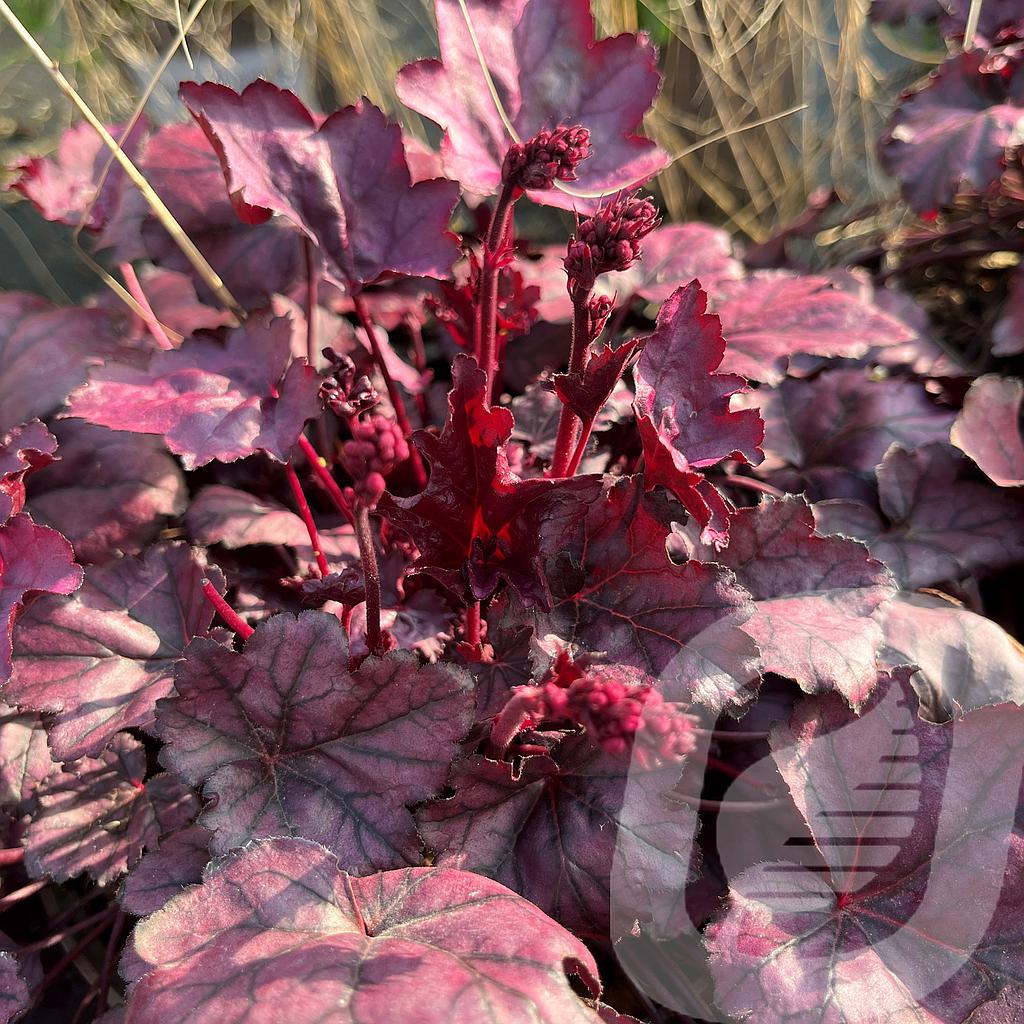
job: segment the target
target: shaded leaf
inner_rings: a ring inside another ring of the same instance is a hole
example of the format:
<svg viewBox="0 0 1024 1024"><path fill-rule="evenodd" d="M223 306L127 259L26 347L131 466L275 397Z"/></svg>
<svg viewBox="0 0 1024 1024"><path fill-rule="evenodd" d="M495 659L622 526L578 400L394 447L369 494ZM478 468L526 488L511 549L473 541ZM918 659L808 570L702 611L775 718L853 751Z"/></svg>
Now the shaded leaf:
<svg viewBox="0 0 1024 1024"><path fill-rule="evenodd" d="M114 429L162 435L169 449L180 456L188 470L215 460L229 462L261 450L285 462L307 419L318 413L317 394L319 383L316 373L301 360L290 363L290 330L288 320L254 313L243 326L230 331L224 343L199 336L187 340L178 350L156 352L145 370L109 364L93 374L89 383L74 394L69 415Z"/></svg>
<svg viewBox="0 0 1024 1024"><path fill-rule="evenodd" d="M213 613L200 588L200 579L209 577L222 592L225 584L220 573L184 544L153 546L143 558L127 558L89 569L82 590L70 597L43 597L33 604L19 622L15 634L16 655L14 671L4 690L5 697L23 708L56 713L48 732L51 746L60 761L95 754L121 729L153 725L155 700L172 692L174 669L191 637L207 633Z"/></svg>
<svg viewBox="0 0 1024 1024"><path fill-rule="evenodd" d="M416 867L356 879L339 870L338 861L319 845L294 839L274 839L249 846L216 865L200 886L184 892L136 928L122 971L132 983L126 1023L244 1020L249 1024L279 1022L284 1005L291 1020L340 1024L347 1021L415 1021L419 1024L516 1024L527 1019L542 1024L595 1024L600 1018L573 993L565 974L575 973L594 997L600 992L596 966L586 947L528 903L499 885L470 872Z"/></svg>
<svg viewBox="0 0 1024 1024"><path fill-rule="evenodd" d="M161 761L195 785L205 782L204 795L217 798L201 820L214 833L210 848L217 854L255 838L289 833L325 843L356 873L417 861L419 850L407 806L437 793L462 737L473 720L469 680L451 666L423 665L406 651L366 660L357 672L349 672L346 637L339 620L325 613L308 611L298 616L279 614L258 625L241 654L205 638L193 641L176 678L177 695L159 703L156 730L165 743Z"/></svg>
<svg viewBox="0 0 1024 1024"><path fill-rule="evenodd" d="M732 881L729 909L706 935L720 1003L726 1012L766 1022L961 1021L1003 986L1022 980L1020 896L1024 846L1016 817L1024 752L1021 742L1024 711L1013 705L982 708L945 727L928 723L916 716L917 701L904 673L881 679L864 714L858 719L837 696L805 701L789 727L772 730L773 757L812 832L814 843L803 860L785 859L751 868ZM800 852L792 846L782 857Z"/></svg>
<svg viewBox="0 0 1024 1024"><path fill-rule="evenodd" d="M214 484L202 488L191 502L185 516L185 522L190 534L197 540L207 544L219 543L230 549L256 544L282 544L292 547L298 547L309 543L308 533L300 517L272 500L258 497L237 488Z"/></svg>
<svg viewBox="0 0 1024 1024"><path fill-rule="evenodd" d="M645 35L624 34L596 42L593 16L586 0L468 0L467 11L475 32L471 35L457 0L435 0L441 59L421 60L400 70L397 83L398 95L405 104L446 129L440 150L447 174L481 197L495 192L500 182L502 161L511 141L493 100L480 61L485 63L517 135L525 141L544 128L582 124L600 144L578 168L579 179L568 188L530 192L534 202L588 212L596 206L596 199L581 198L579 193L611 194L648 180L668 164L667 154L635 133L661 86L654 48ZM483 56L478 58L473 35Z"/></svg>
<svg viewBox="0 0 1024 1024"><path fill-rule="evenodd" d="M102 562L121 554L136 555L157 536L167 517L179 515L186 509L187 492L183 475L175 460L165 452L160 440L143 435L113 431L74 420L58 422L53 429L60 443L60 460L44 474L34 478L29 487L29 508L35 520L61 531L73 545L77 558L83 562Z"/></svg>
<svg viewBox="0 0 1024 1024"><path fill-rule="evenodd" d="M185 888L201 882L204 869L210 859L209 846L210 833L200 825L190 825L163 838L157 849L149 850L127 874L119 891L119 900L125 912L141 917L154 913Z"/></svg>
<svg viewBox="0 0 1024 1024"><path fill-rule="evenodd" d="M144 746L124 732L116 736L98 758L86 758L66 764L63 771L51 777L38 791L38 807L25 835L25 864L29 875L63 881L85 872L102 886L114 880L138 860L144 849L157 846L161 835L189 824L199 807L194 795L169 774L160 774L145 781L146 758Z"/></svg>
<svg viewBox="0 0 1024 1024"><path fill-rule="evenodd" d="M656 330L646 341L635 370L636 396L634 406L645 455L645 486L649 489L659 484L671 491L695 518L707 543L726 543L731 506L698 471L729 458L755 463L761 462L764 425L756 409L731 410L732 396L746 389L746 381L737 375L716 373L726 349L717 318L706 313L707 297L695 281L676 290L660 310Z"/></svg>
<svg viewBox="0 0 1024 1024"><path fill-rule="evenodd" d="M0 954L0 1024L8 1024L30 1005L30 994L28 985L20 972L20 964L12 954L4 952Z"/></svg>
<svg viewBox="0 0 1024 1024"><path fill-rule="evenodd" d="M455 183L436 179L412 184L398 126L388 122L382 112L365 99L319 122L294 94L258 79L238 94L224 85L186 82L180 88L180 96L216 148L235 209L245 223L259 224L277 212L292 222L319 246L328 271L340 285L353 289L373 281L386 271L416 276L448 277L458 253L455 237L446 228L459 193Z"/></svg>
<svg viewBox="0 0 1024 1024"><path fill-rule="evenodd" d="M0 703L0 807L14 807L31 798L37 788L55 768L47 742L46 731L38 715L18 713L17 709Z"/></svg>
<svg viewBox="0 0 1024 1024"><path fill-rule="evenodd" d="M994 374L986 374L973 382L964 400L964 405L950 432L950 441L972 458L989 478L1002 487L1024 486L1024 439L1021 432L1021 410L1024 403L1024 382L1016 378L1004 378Z"/></svg>

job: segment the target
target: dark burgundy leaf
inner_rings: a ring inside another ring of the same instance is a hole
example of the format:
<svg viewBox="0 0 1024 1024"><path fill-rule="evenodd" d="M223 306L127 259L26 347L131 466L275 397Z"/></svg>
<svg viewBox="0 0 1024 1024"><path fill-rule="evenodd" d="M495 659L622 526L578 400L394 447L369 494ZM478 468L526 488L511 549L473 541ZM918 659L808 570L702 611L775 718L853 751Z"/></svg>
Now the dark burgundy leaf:
<svg viewBox="0 0 1024 1024"><path fill-rule="evenodd" d="M888 170L899 179L906 201L919 213L928 213L946 205L961 191L983 192L1000 178L1006 149L1024 142L1024 75L1017 60L1008 65L1006 74L985 71L985 50L971 50L951 57L928 79L925 85L899 103L881 144L881 155Z"/></svg>
<svg viewBox="0 0 1024 1024"><path fill-rule="evenodd" d="M201 882L204 869L210 858L209 847L210 833L200 825L190 825L162 839L158 848L145 853L136 865L130 869L121 886L119 897L122 908L128 913L141 917L154 913L185 888Z"/></svg>
<svg viewBox="0 0 1024 1024"><path fill-rule="evenodd" d="M641 339L633 339L620 345L614 350L608 345L597 351L591 353L583 371L579 373L557 374L553 379L555 388L562 401L578 416L587 423L594 420L611 396L623 373L640 354Z"/></svg>
<svg viewBox="0 0 1024 1024"><path fill-rule="evenodd" d="M118 734L97 758L86 758L67 764L62 772L50 777L37 792L39 806L27 830L25 864L30 876L64 881L85 871L102 886L112 881L138 861L144 849L157 846L160 836L189 824L199 807L194 795L169 774L159 774L145 781L146 757L144 746L126 733Z"/></svg>
<svg viewBox="0 0 1024 1024"><path fill-rule="evenodd" d="M548 559L547 571L554 602L550 611L535 613L535 626L538 637L552 633L590 652L604 652L610 661L641 671L661 682L667 700L699 703L715 710L740 705L750 698L756 677L756 647L740 627L754 612L754 606L731 572L719 566L690 561L682 565L672 564L665 549L674 510L667 502L643 494L642 482L635 477L618 481L590 505L580 530L559 555Z"/></svg>
<svg viewBox="0 0 1024 1024"><path fill-rule="evenodd" d="M240 654L210 640L194 640L176 677L177 695L159 703L157 731L165 743L161 759L192 784L206 783L204 794L217 799L201 820L214 833L211 848L217 854L254 838L291 833L326 843L356 874L416 861L419 851L411 815L405 808L438 792L460 740L472 722L471 682L455 668L438 665L419 666L417 658L405 651L366 660L357 672L349 673L347 643L340 621L324 612L306 611L297 617L282 613L260 624Z"/></svg>
<svg viewBox="0 0 1024 1024"><path fill-rule="evenodd" d="M874 380L863 370L850 368L827 371L810 380L786 380L776 389L759 389L749 400L760 408L765 421L765 461L761 471L772 471L772 478L788 490L807 490L811 499L870 495L869 478L893 442L907 448L946 439L955 415L935 403L918 383L894 378ZM788 465L798 472L778 472Z"/></svg>
<svg viewBox="0 0 1024 1024"><path fill-rule="evenodd" d="M510 600L506 594L499 594L489 604L486 617L486 643L490 651L489 661L471 663L467 666L474 678L476 685L477 717L482 720L493 717L507 703L512 687L529 682L532 674L530 661L532 629L517 602Z"/></svg>
<svg viewBox="0 0 1024 1024"><path fill-rule="evenodd" d="M723 283L713 308L720 318L727 345L721 368L758 381L777 384L785 375L790 358L799 354L858 357L874 348L905 343L914 336L905 324L849 292L834 288L827 278L778 271L756 273L744 281Z"/></svg>
<svg viewBox="0 0 1024 1024"><path fill-rule="evenodd" d="M844 537L824 537L816 534L814 513L802 498L792 497L738 510L733 519L728 546L718 554L717 561L731 569L755 601L756 612L743 628L759 643L762 669L792 678L807 692L839 691L855 708L863 703L877 680L876 655L883 633L871 614L896 591L894 581L883 565L870 557L864 545Z"/></svg>
<svg viewBox="0 0 1024 1024"><path fill-rule="evenodd" d="M923 712L931 721L942 721L979 707L1009 701L1024 705L1024 651L1016 641L994 622L966 609L953 600L934 591L929 593L901 593L878 610L876 617L883 631L884 639L879 658L881 665L892 668L914 664L918 669L911 680L919 695Z"/></svg>
<svg viewBox="0 0 1024 1024"><path fill-rule="evenodd" d="M62 136L55 154L44 158L32 158L19 162L14 169L21 174L9 187L23 193L46 219L75 227L81 224L90 231L98 231L104 226L116 207L126 179L123 171L94 128L85 122L70 127ZM129 157L133 157L147 129L146 119L139 119L122 142L125 125L108 125L108 130ZM86 219L86 210L91 204L91 211Z"/></svg>
<svg viewBox="0 0 1024 1024"><path fill-rule="evenodd" d="M625 900L645 928L668 929L691 870L688 859L677 852L688 849L696 826L696 812L667 798L681 772L678 764L647 771L624 758L605 754L583 734L562 741L550 755L535 755L517 760L516 765L473 756L455 768L450 783L456 791L451 798L426 804L416 815L421 832L439 867L456 866L485 874L518 892L572 931L606 939L611 925L612 872L617 872L616 899Z"/></svg>
<svg viewBox="0 0 1024 1024"><path fill-rule="evenodd" d="M989 478L1002 487L1024 486L1024 443L1021 414L1024 401L1024 382L1016 378L1004 378L994 374L987 374L974 381L965 398L963 408L950 431L950 441L976 462Z"/></svg>
<svg viewBox="0 0 1024 1024"><path fill-rule="evenodd" d="M776 861L751 868L732 881L728 912L706 934L719 998L725 1012L768 1024L869 1021L961 1021L1005 986L1023 980L1021 898L1024 843L1016 818L1024 759L1024 711L1012 704L983 708L941 727L917 717L917 700L904 674L882 678L864 714L858 719L838 696L807 700L797 711L791 726L772 731L773 756L816 842L803 858L792 844Z"/></svg>
<svg viewBox="0 0 1024 1024"><path fill-rule="evenodd" d="M35 524L27 514L21 512L0 526L0 642L0 684L8 679L12 671L11 640L15 623L26 597L38 592L65 595L73 593L82 583L83 569L75 563L71 546L64 537L52 529Z"/></svg>
<svg viewBox="0 0 1024 1024"><path fill-rule="evenodd" d="M1019 527L1024 510L1024 493L1001 490L974 480L970 462L946 444L931 444L910 452L894 445L877 471L879 500L882 515L869 506L857 501L824 501L814 507L821 532L842 533L865 541L874 556L886 564L905 588L914 589L977 574L992 573L1024 560L1024 534Z"/></svg>
<svg viewBox="0 0 1024 1024"><path fill-rule="evenodd" d="M32 797L38 786L50 775L55 766L51 758L43 723L37 715L19 713L16 709L5 704L0 704L0 806L8 808L15 807Z"/></svg>
<svg viewBox="0 0 1024 1024"><path fill-rule="evenodd" d="M646 460L644 481L648 489L660 484L672 492L696 519L707 542L720 545L728 539L729 505L698 472L729 458L756 464L761 461L764 425L755 409L733 411L730 407L732 396L746 389L746 381L737 375L715 373L726 350L717 317L706 314L707 297L696 281L676 290L660 311L655 332L646 340L635 371L636 397L634 405Z"/></svg>
<svg viewBox="0 0 1024 1024"><path fill-rule="evenodd" d="M254 227L240 222L225 190L224 177L216 154L199 125L191 123L167 125L154 133L145 143L138 162L143 173L182 227L243 305L252 308L266 304L274 293L287 291L302 268L301 239L285 224L275 220ZM148 258L186 274L193 270L136 189L125 189L117 213L101 237L100 243L115 247L118 260ZM207 286L195 279L201 295L207 296Z"/></svg>
<svg viewBox="0 0 1024 1024"><path fill-rule="evenodd" d="M112 429L163 435L169 449L180 456L188 470L215 460L229 462L261 450L285 462L306 421L318 413L318 376L302 361L290 362L290 327L287 319L254 313L243 326L230 331L225 342L194 336L176 350L156 352L145 370L109 364L93 374L89 383L74 394L69 414Z"/></svg>
<svg viewBox="0 0 1024 1024"><path fill-rule="evenodd" d="M36 420L17 427L10 431L0 444L0 524L4 523L13 515L22 511L25 501L25 491L24 480L27 475L54 462L57 448L57 440L40 421Z"/></svg>
<svg viewBox="0 0 1024 1024"><path fill-rule="evenodd" d="M57 308L38 296L15 292L0 293L0 432L5 432L35 417L47 417L60 407L72 391L87 379L90 367L97 366L119 350L112 315L99 309Z"/></svg>
<svg viewBox="0 0 1024 1024"><path fill-rule="evenodd" d="M485 375L469 356L458 356L453 367L453 386L448 399L448 417L440 436L421 431L414 438L431 470L427 489L410 499L386 494L377 508L387 519L410 535L421 553L412 570L428 572L446 586L479 599L488 598L502 579L512 583L529 604L549 603L541 566L544 555L557 551L601 486L597 478L522 480L510 471L504 447L514 427L511 411L485 403Z"/></svg>
<svg viewBox="0 0 1024 1024"><path fill-rule="evenodd" d="M95 754L121 729L152 726L155 701L171 692L174 669L191 637L207 633L213 613L200 588L200 579L209 577L222 592L224 587L222 575L184 544L153 546L143 558L127 558L89 569L82 590L70 597L42 597L32 605L19 622L14 636L16 653L14 671L3 692L7 700L29 709L56 713L48 732L51 746L60 761Z"/></svg>
<svg viewBox="0 0 1024 1024"><path fill-rule="evenodd" d="M118 555L138 553L159 534L166 517L179 515L185 510L187 494L183 473L157 438L106 429L73 420L58 422L53 429L60 443L60 460L45 473L33 478L29 486L29 508L35 520L61 531L73 545L78 561L100 563Z"/></svg>
<svg viewBox="0 0 1024 1024"><path fill-rule="evenodd" d="M0 953L0 1024L8 1024L30 1005L29 986L21 974L20 963L11 953Z"/></svg>
<svg viewBox="0 0 1024 1024"><path fill-rule="evenodd" d="M415 1021L419 1024L522 1024L596 1024L601 1019L571 989L565 974L576 974L594 998L600 993L596 966L587 948L532 905L496 883L466 871L416 867L357 878L341 872L335 856L313 843L279 838L251 845L218 864L199 887L185 891L137 927L121 971L131 983L126 1024L245 1020L247 1024L277 1024L285 1006L289 1021Z"/></svg>
<svg viewBox="0 0 1024 1024"><path fill-rule="evenodd" d="M546 380L529 384L524 393L514 398L510 404L514 419L511 439L525 445L532 460L550 461L554 451L559 421L563 404L553 388Z"/></svg>
<svg viewBox="0 0 1024 1024"><path fill-rule="evenodd" d="M285 216L319 245L329 273L345 288L371 283L387 271L416 276L448 277L458 253L455 237L446 228L458 196L457 184L439 179L411 184L399 127L388 122L382 112L365 99L319 122L294 94L259 79L240 93L213 83L183 83L180 96L216 148L236 211L245 223L257 224L268 220L272 212Z"/></svg>
<svg viewBox="0 0 1024 1024"><path fill-rule="evenodd" d="M457 0L435 0L441 59L422 60L401 70L397 85L402 102L445 128L441 151L446 172L472 193L485 196L495 192L501 180L501 163L512 140L499 114L475 48L476 42L518 137L528 139L544 128L582 124L596 140L592 154L578 166L579 180L566 188L530 192L535 202L588 212L599 198L647 181L666 166L669 158L659 147L635 133L661 85L654 48L645 35L624 34L596 42L593 15L585 0L469 0L465 9L475 31L471 34Z"/></svg>

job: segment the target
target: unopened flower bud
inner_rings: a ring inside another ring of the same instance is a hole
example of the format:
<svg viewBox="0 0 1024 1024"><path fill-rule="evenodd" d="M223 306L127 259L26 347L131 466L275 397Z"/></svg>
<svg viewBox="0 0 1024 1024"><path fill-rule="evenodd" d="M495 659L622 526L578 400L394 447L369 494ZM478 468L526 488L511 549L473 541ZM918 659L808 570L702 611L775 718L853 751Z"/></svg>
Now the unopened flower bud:
<svg viewBox="0 0 1024 1024"><path fill-rule="evenodd" d="M525 190L532 189L546 190L553 188L555 181L577 181L576 166L589 155L590 133L586 128L578 125L541 131L524 143L513 143L507 152L502 167L502 180L506 185Z"/></svg>

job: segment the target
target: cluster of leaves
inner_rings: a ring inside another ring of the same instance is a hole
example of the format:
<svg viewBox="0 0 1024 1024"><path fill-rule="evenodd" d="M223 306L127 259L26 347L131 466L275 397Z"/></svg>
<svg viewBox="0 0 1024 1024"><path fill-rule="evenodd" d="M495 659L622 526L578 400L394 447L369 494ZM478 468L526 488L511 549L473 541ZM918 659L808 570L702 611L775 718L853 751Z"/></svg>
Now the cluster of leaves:
<svg viewBox="0 0 1024 1024"><path fill-rule="evenodd" d="M73 923L70 954L43 975L38 953L67 935L0 937L0 1022L17 1018L89 943L108 933L106 960L82 1007L107 1022L296 1021L610 1022L742 1018L760 1021L1011 1021L1024 989L1020 904L1024 849L1018 818L1024 655L985 611L983 586L1024 560L1024 453L1017 424L1024 384L992 373L972 379L938 348L913 300L854 271L751 270L722 231L696 222L659 226L653 206L635 193L669 158L636 131L660 84L653 49L643 35L597 40L587 0L436 0L441 56L402 70L398 95L445 130L439 154L411 142L367 100L323 118L272 84L181 86L191 121L128 133L123 144L238 304L218 309L210 276L197 273L86 127L72 128L54 156L24 163L16 185L46 218L87 226L135 299L129 312L107 295L74 310L16 293L0 297L0 696L0 783L11 891L0 908L51 891ZM992 50L961 55L900 109L885 150L919 210L969 183L984 191L1017 154L1018 38L999 35ZM928 149L951 91L979 103L951 178ZM515 234L517 202L578 211L569 246L536 247ZM978 874L994 879L995 896L965 915L952 896ZM752 841L763 813L792 827L777 856ZM906 790L922 791L911 830L877 831L906 810ZM68 879L108 908L83 918ZM723 842L725 812L742 813L744 840ZM127 1001L107 1011L117 958ZM835 821L865 787L874 802ZM668 965L656 985L638 963Z"/></svg>

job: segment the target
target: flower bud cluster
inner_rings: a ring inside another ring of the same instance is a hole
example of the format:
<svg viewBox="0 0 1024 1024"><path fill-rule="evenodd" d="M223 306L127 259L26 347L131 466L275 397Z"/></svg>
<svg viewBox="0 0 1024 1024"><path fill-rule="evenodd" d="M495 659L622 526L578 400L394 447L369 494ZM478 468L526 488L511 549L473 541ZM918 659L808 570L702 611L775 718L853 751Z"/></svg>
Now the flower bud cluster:
<svg viewBox="0 0 1024 1024"><path fill-rule="evenodd" d="M353 437L342 445L342 458L346 468L354 480L353 494L356 500L370 509L375 507L386 487L385 477L409 457L409 445L395 422L377 414L364 421L352 420L351 425Z"/></svg>
<svg viewBox="0 0 1024 1024"><path fill-rule="evenodd" d="M553 188L556 180L568 182L577 180L576 166L589 155L590 133L586 128L578 125L541 131L524 143L515 143L511 145L504 159L502 169L502 180L506 185L521 189L547 190Z"/></svg>

